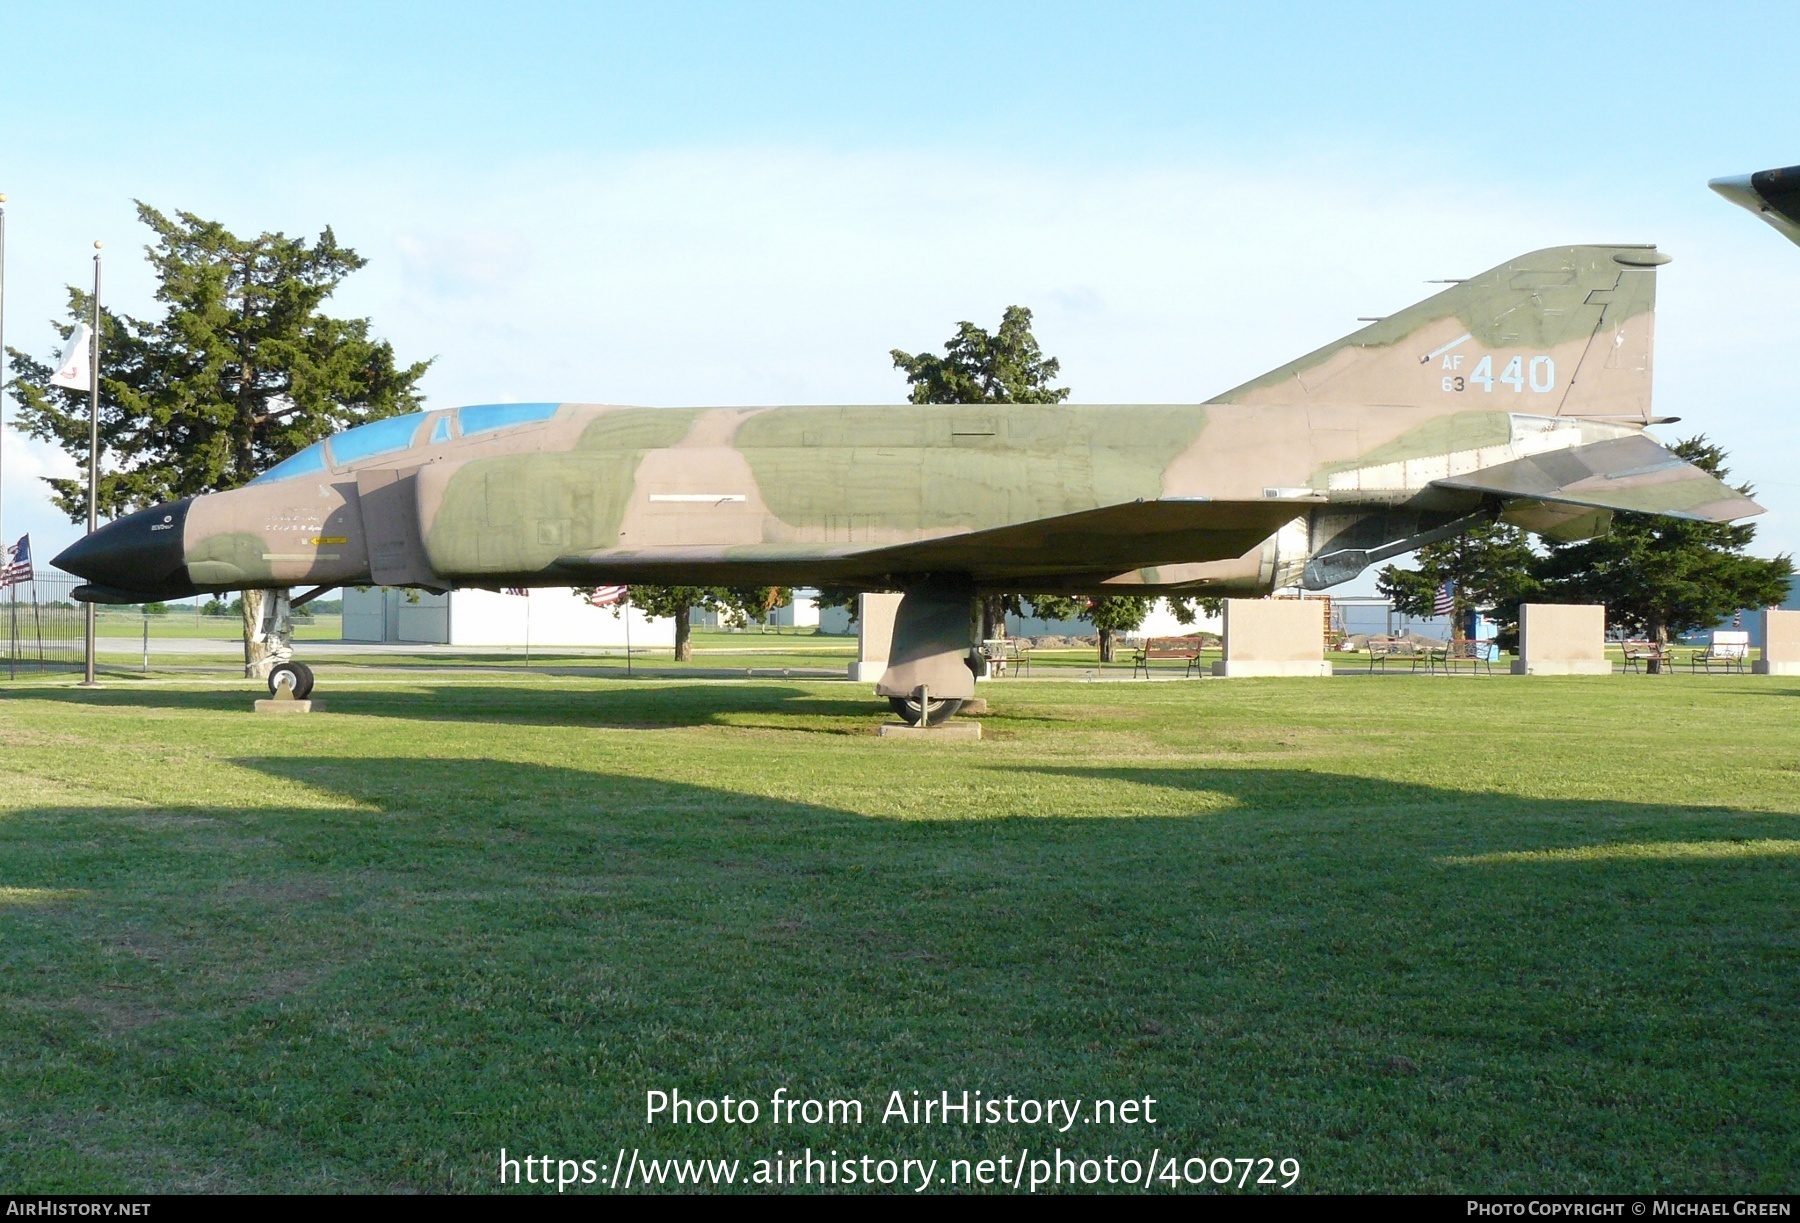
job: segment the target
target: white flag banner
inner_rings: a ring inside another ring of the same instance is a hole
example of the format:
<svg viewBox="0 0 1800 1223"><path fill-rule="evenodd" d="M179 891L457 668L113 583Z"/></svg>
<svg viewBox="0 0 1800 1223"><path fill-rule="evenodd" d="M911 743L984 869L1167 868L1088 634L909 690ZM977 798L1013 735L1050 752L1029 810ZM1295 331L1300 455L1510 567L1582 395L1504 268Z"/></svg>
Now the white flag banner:
<svg viewBox="0 0 1800 1223"><path fill-rule="evenodd" d="M81 391L90 391L90 344L92 333L88 324L78 322L59 361L58 368L49 380L51 385Z"/></svg>

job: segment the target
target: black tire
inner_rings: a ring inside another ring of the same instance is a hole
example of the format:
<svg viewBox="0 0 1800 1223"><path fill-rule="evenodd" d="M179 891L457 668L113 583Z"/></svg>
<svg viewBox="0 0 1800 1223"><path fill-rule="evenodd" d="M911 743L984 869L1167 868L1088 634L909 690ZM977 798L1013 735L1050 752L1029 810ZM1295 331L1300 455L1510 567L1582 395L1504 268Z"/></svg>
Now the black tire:
<svg viewBox="0 0 1800 1223"><path fill-rule="evenodd" d="M938 726L949 720L960 708L963 703L962 699L930 699L928 711L922 710L919 701L910 697L893 696L889 698L891 706L896 715L909 725L918 726L923 720L927 726Z"/></svg>
<svg viewBox="0 0 1800 1223"><path fill-rule="evenodd" d="M307 700L314 686L314 675L308 666L302 662L288 661L277 665L271 669L267 682L271 696L278 695L284 677L291 688L295 700Z"/></svg>

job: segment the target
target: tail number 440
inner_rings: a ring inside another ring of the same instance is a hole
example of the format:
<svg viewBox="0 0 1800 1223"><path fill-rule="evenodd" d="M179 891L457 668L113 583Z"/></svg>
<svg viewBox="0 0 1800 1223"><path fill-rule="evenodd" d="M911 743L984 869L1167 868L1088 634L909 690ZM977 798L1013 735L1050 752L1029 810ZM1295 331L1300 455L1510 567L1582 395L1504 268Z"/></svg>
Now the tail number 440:
<svg viewBox="0 0 1800 1223"><path fill-rule="evenodd" d="M1513 355L1496 378L1494 372L1492 355L1484 355L1467 375L1452 374L1442 377L1441 387L1444 391L1461 392L1472 386L1480 386L1484 392L1493 393L1496 382L1503 386L1510 386L1514 393L1521 393L1527 389L1538 394L1552 392L1556 383L1555 361L1547 354L1529 357L1529 363L1523 356Z"/></svg>

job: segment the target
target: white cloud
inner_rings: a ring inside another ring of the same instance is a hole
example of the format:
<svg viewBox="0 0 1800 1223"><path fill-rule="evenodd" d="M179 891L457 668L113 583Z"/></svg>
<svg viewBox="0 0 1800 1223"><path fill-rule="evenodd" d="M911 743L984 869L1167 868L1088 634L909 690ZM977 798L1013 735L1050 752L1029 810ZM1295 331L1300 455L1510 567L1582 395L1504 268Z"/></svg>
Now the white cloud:
<svg viewBox="0 0 1800 1223"><path fill-rule="evenodd" d="M37 441L18 433L9 424L0 438L0 534L8 545L26 532L32 535L35 556L43 562L80 535L80 531L49 503L43 477L72 478L79 474L74 460L49 443Z"/></svg>
<svg viewBox="0 0 1800 1223"><path fill-rule="evenodd" d="M400 233L393 239L409 284L420 296L457 299L481 296L490 299L501 296L521 280L529 268L533 251L520 233L499 230L477 230L454 233Z"/></svg>

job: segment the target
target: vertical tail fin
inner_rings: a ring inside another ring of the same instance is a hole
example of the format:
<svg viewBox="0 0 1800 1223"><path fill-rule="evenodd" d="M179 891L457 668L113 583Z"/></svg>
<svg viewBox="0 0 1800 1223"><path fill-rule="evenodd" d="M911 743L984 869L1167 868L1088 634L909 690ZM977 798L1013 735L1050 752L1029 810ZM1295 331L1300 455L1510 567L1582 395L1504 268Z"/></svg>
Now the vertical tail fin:
<svg viewBox="0 0 1800 1223"><path fill-rule="evenodd" d="M1216 403L1334 406L1399 405L1439 408L1446 412L1479 410L1650 423L1656 268L1670 259L1647 245L1555 247L1526 254L1467 280L1215 398Z"/></svg>

